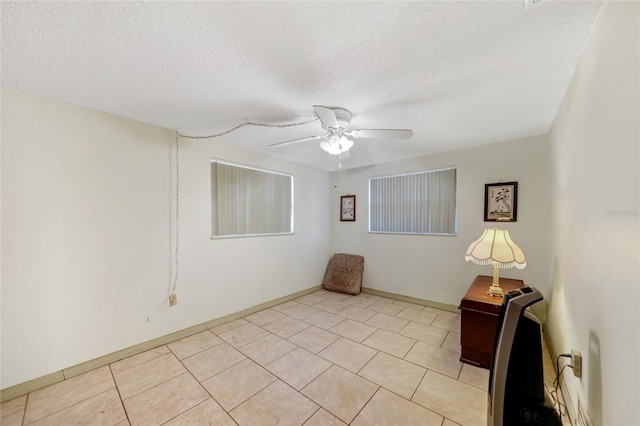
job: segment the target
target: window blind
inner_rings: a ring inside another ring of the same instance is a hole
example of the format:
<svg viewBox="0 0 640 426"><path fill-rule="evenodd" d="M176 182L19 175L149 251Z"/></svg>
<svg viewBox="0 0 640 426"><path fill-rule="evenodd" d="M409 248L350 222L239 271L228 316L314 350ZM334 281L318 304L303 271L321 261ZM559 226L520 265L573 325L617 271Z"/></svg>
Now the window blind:
<svg viewBox="0 0 640 426"><path fill-rule="evenodd" d="M212 237L220 237L293 233L293 176L285 174L214 160L211 165Z"/></svg>
<svg viewBox="0 0 640 426"><path fill-rule="evenodd" d="M371 178L369 182L369 231L375 233L444 234L456 234L456 168L440 170Z"/></svg>

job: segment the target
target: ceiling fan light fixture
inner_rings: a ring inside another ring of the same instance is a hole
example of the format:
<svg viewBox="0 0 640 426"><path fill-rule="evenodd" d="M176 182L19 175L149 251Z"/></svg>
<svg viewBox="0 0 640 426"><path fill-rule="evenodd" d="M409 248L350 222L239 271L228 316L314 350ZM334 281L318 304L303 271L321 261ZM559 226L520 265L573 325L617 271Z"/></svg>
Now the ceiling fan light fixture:
<svg viewBox="0 0 640 426"><path fill-rule="evenodd" d="M340 152L345 152L349 150L353 145L353 141L352 141L344 136L342 136L339 140Z"/></svg>
<svg viewBox="0 0 640 426"><path fill-rule="evenodd" d="M319 146L328 153L332 155L338 155L349 150L353 145L353 141L350 140L343 136L332 135L325 141L320 142Z"/></svg>

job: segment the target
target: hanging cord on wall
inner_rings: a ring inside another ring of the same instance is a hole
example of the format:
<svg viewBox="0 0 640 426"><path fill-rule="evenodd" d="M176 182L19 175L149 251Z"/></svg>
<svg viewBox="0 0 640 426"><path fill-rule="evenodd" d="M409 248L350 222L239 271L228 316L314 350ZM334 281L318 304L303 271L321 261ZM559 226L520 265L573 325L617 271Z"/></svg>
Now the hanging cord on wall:
<svg viewBox="0 0 640 426"><path fill-rule="evenodd" d="M177 136L186 138L191 139L206 139L220 137L239 129L240 128L246 126L268 127L271 128L285 128L303 125L314 122L320 119L316 117L309 120L301 122L289 123L276 124L270 123L263 123L253 122L245 119L243 123L219 133L215 134L200 136L196 136L188 135L177 132Z"/></svg>
<svg viewBox="0 0 640 426"><path fill-rule="evenodd" d="M553 383L553 390L548 390L551 397L555 407L557 405L560 416L565 416L568 414L566 405L563 403L559 393L560 379L564 370L568 367L573 368L572 364L565 364L560 370L559 364L559 360L563 357L567 358L571 358L571 354L565 353L557 356L556 361L556 377Z"/></svg>
<svg viewBox="0 0 640 426"><path fill-rule="evenodd" d="M180 180L179 157L179 134L176 129L175 142L175 172L176 176L175 193L175 238L174 257L173 261L175 265L175 272L172 277L171 263L172 263L170 258L169 281L169 288L167 296L166 305L169 306L169 296L175 293L177 284L179 267L179 198Z"/></svg>
<svg viewBox="0 0 640 426"><path fill-rule="evenodd" d="M315 117L306 121L299 122L278 124L253 122L245 119L243 123L216 134L200 136L195 136L183 134L176 130L175 133L175 221L175 239L173 257L170 248L169 261L169 281L167 298L165 304L170 307L169 296L175 294L176 290L179 272L179 241L180 225L179 221L180 207L180 200L179 196L180 192L180 158L179 160L180 147L179 138L192 139L206 139L219 137L225 135L245 126L251 126L277 128L285 128L298 126L318 121L319 117ZM173 242L171 225L169 228L169 244L171 248ZM171 165L171 152L169 152L169 161ZM171 204L168 209L171 216ZM175 271L171 266L175 263ZM169 180L171 184L171 171Z"/></svg>
<svg viewBox="0 0 640 426"><path fill-rule="evenodd" d="M173 182L172 169L173 165L172 148L170 145L168 151L168 236L169 240L168 261L168 270L167 293L167 299L164 304L168 306L168 296L171 292L173 275L173 257L172 252L173 244L173 223L172 219L173 213Z"/></svg>

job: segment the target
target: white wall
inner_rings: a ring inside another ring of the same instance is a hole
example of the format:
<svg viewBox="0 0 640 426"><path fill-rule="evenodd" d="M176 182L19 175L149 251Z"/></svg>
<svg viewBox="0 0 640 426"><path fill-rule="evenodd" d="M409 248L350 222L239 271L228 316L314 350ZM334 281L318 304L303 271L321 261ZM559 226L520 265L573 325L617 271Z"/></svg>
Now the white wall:
<svg viewBox="0 0 640 426"><path fill-rule="evenodd" d="M558 352L569 352L573 347L583 353L583 376L581 380L565 373L569 400L575 409L579 398L596 425L640 425L639 383L640 341L640 286L639 217L640 73L638 56L640 52L640 10L638 2L607 2L603 6L580 63L551 130L553 173L552 189L553 245L553 282L548 323L553 345Z"/></svg>
<svg viewBox="0 0 640 426"><path fill-rule="evenodd" d="M182 141L180 154L180 223L178 305L169 309L165 305L170 279L170 231L175 242L174 212L175 157L174 132L5 88L2 92L2 178L1 385L3 389L106 354L320 284L329 256L329 174L209 141ZM210 241L209 161L212 156L295 174L296 231L294 235Z"/></svg>
<svg viewBox="0 0 640 426"><path fill-rule="evenodd" d="M499 224L509 230L515 242L524 250L528 264L524 270L510 269L501 271L501 276L525 280L525 284L537 286L545 295L549 287L550 275L548 248L549 244L549 216L548 170L549 146L546 137L542 136L449 152L342 172L339 176L341 186L335 190L332 200L332 211L338 216L340 195L355 194L357 203L357 218L356 223L333 221L332 251L359 254L365 257L364 286L372 288L457 306L476 275L492 275L492 269L464 261L464 254L470 243L480 237L484 228L497 226L495 222L483 222L484 185L488 183L517 181L519 185L517 222ZM368 234L368 177L443 168L448 166L457 166L457 236L436 236Z"/></svg>

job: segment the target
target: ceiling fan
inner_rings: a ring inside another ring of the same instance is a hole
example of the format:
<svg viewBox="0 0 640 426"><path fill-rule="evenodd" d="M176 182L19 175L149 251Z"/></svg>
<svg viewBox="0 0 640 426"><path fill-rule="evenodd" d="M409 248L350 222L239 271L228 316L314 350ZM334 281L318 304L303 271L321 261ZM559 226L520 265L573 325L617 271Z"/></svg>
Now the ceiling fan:
<svg viewBox="0 0 640 426"><path fill-rule="evenodd" d="M306 137L268 145L271 147L280 147L292 144L308 141L320 141L319 146L328 153L334 155L345 153L353 146L353 142L350 138L356 139L361 138L410 139L413 135L413 131L408 129L350 129L351 112L343 108L314 105L314 111L326 132L322 135Z"/></svg>

